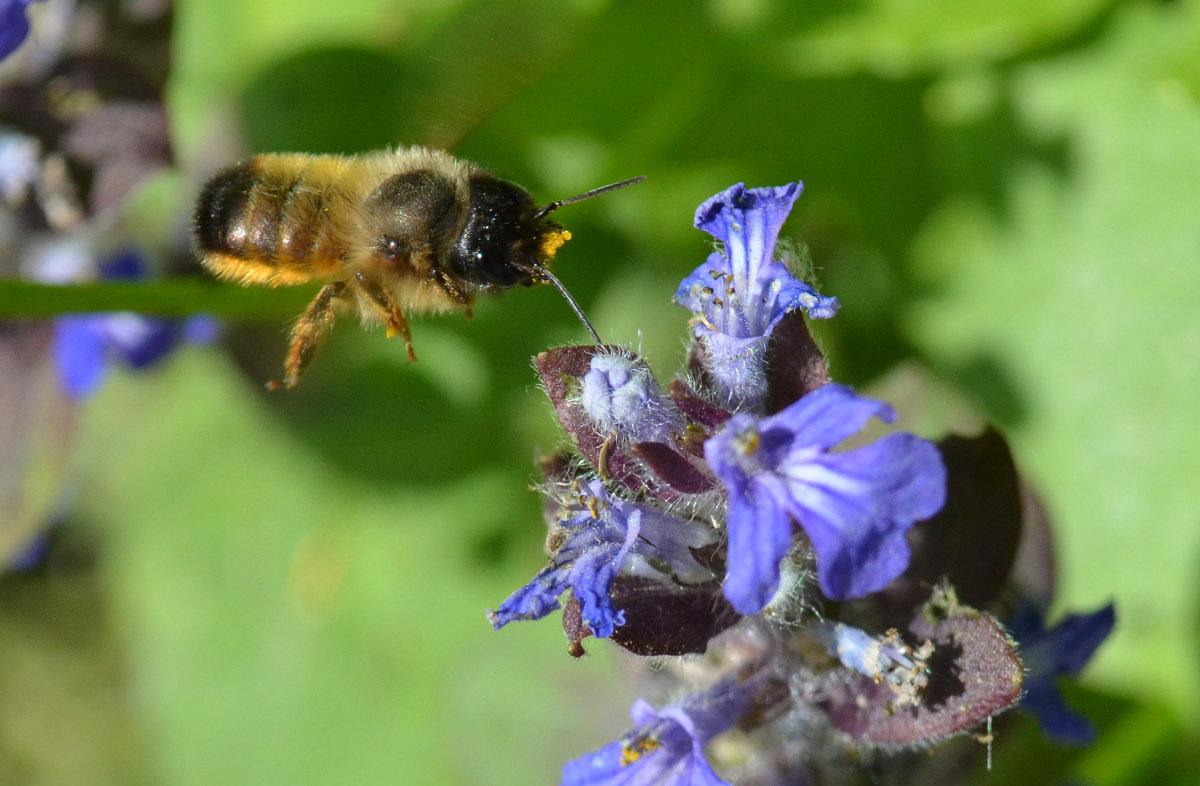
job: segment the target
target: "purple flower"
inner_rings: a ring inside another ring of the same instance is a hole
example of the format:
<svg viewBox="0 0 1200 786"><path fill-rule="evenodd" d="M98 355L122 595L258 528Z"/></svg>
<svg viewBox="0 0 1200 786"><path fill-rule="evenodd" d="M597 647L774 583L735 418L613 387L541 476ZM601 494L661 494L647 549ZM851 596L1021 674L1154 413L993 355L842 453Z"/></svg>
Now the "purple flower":
<svg viewBox="0 0 1200 786"><path fill-rule="evenodd" d="M68 394L76 398L85 398L97 390L115 360L133 369L147 368L161 360L181 342L208 343L215 339L218 328L215 320L206 316L195 316L182 321L149 317L129 312L65 315L55 322L53 357L62 383ZM145 276L141 259L131 252L113 258L101 268L101 277L111 280L130 280Z"/></svg>
<svg viewBox="0 0 1200 786"><path fill-rule="evenodd" d="M665 394L648 366L638 358L628 355L612 353L595 355L592 359L590 369L583 379L581 400L588 415L602 433L612 432L632 442L657 442L671 444L673 434L682 432L685 425L683 417L670 397Z"/></svg>
<svg viewBox="0 0 1200 786"><path fill-rule="evenodd" d="M791 547L794 521L805 530L816 554L819 582L823 592L832 599L859 597L883 588L906 568L910 553L904 534L916 522L932 516L945 504L946 471L934 444L908 434L894 434L852 451L832 453L828 449L860 430L872 416L891 423L896 413L886 404L862 398L843 386L829 383L774 415L762 418L736 413L718 434L704 443L706 460L728 490L728 565L724 593L739 612L752 615L767 605L780 584L780 562Z"/></svg>
<svg viewBox="0 0 1200 786"><path fill-rule="evenodd" d="M1046 629L1042 614L1030 604L1019 608L1009 626L1012 635L1021 645L1021 658L1026 668L1025 695L1021 703L1022 708L1034 714L1048 737L1059 744L1080 746L1090 744L1095 737L1095 729L1089 721L1067 708L1056 685L1056 679L1061 675L1077 676L1113 629L1115 622L1115 609L1112 603L1090 614L1069 615L1051 629Z"/></svg>
<svg viewBox="0 0 1200 786"><path fill-rule="evenodd" d="M497 610L488 612L489 621L497 630L513 620L538 620L561 606L557 597L570 588L581 605L582 617L597 638L611 636L614 627L624 624L624 615L616 610L609 596L609 589L639 534L641 513L623 503L613 504L599 482L593 482L575 503L564 505L561 524L566 539L554 556L550 565L502 603Z"/></svg>
<svg viewBox="0 0 1200 786"><path fill-rule="evenodd" d="M26 13L26 9L32 0L0 0L0 61L16 50L29 34L30 28Z"/></svg>
<svg viewBox="0 0 1200 786"><path fill-rule="evenodd" d="M787 312L804 307L814 319L833 317L840 305L836 297L822 297L815 289L794 277L785 265L774 259L777 236L803 186L798 181L783 187L747 189L739 183L705 201L697 211L694 225L714 236L724 246L682 282L674 297L675 302L697 314L693 321L695 335L708 354L708 370L718 394L736 409L760 411L767 389L764 361L769 335Z"/></svg>
<svg viewBox="0 0 1200 786"><path fill-rule="evenodd" d="M567 763L563 770L562 786L648 786L655 783L664 786L729 786L713 770L703 753L703 748L712 737L734 726L746 711L762 681L754 677L744 680L733 677L721 681L701 693L690 694L680 702L657 711L640 698L630 711L636 728L618 740L593 753Z"/></svg>
<svg viewBox="0 0 1200 786"><path fill-rule="evenodd" d="M611 497L598 480L593 480L571 500L563 504L560 519L562 542L549 565L487 616L496 630L515 620L537 620L560 607L559 596L570 588L580 604L583 620L597 638L608 638L616 627L625 624L624 612L615 609L610 594L613 579L623 570L646 576L665 576L664 570L681 581L711 579L711 572L696 562L690 550L703 544L709 535L700 526L677 520L663 513Z"/></svg>
<svg viewBox="0 0 1200 786"><path fill-rule="evenodd" d="M114 361L119 361L133 369L147 368L162 360L181 342L208 343L215 337L216 325L210 317L198 316L182 321L158 319L127 312L64 316L57 321L53 349L55 362L63 386L72 397L83 399L96 392Z"/></svg>

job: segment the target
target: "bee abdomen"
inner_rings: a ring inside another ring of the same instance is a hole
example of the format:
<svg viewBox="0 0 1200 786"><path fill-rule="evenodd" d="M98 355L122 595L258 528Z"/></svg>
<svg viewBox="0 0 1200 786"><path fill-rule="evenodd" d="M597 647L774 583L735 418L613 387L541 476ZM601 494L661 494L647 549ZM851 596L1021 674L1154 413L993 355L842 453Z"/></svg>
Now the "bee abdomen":
<svg viewBox="0 0 1200 786"><path fill-rule="evenodd" d="M255 185L254 175L250 164L242 163L219 172L207 183L198 200L194 223L194 233L198 249L207 254L220 254L243 255L248 250L245 242L244 219L250 205Z"/></svg>
<svg viewBox="0 0 1200 786"><path fill-rule="evenodd" d="M337 272L345 254L344 243L334 221L334 200L343 198L330 178L314 178L314 167L280 157L262 156L219 172L207 184L199 197L194 222L194 240L207 265L219 274L249 283L294 283ZM318 165L321 174L328 174Z"/></svg>

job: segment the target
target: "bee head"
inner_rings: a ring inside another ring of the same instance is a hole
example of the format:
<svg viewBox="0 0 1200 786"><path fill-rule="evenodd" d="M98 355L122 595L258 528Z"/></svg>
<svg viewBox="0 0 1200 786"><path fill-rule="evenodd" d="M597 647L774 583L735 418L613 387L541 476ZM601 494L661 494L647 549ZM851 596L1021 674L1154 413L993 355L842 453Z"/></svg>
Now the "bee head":
<svg viewBox="0 0 1200 786"><path fill-rule="evenodd" d="M600 338L580 307L562 284L548 269L558 250L572 235L561 226L548 219L548 215L560 207L644 180L640 177L603 187L536 209L528 192L516 185L485 174L477 174L469 179L470 200L466 224L450 251L451 264L456 274L483 287L507 288L520 284L548 283L556 287L599 344Z"/></svg>
<svg viewBox="0 0 1200 786"><path fill-rule="evenodd" d="M451 252L452 266L458 275L484 286L509 287L547 281L546 269L560 248L572 235L562 226L548 219L548 215L560 207L642 181L643 176L600 188L536 209L528 192L515 184L484 174L477 174L469 180L470 198L467 221Z"/></svg>
<svg viewBox="0 0 1200 786"><path fill-rule="evenodd" d="M472 176L469 182L469 204L465 225L450 251L451 266L457 275L478 285L504 288L534 283L530 262L541 257L546 247L556 250L563 241L547 241L543 222L530 221L536 211L531 196L519 186L485 174Z"/></svg>

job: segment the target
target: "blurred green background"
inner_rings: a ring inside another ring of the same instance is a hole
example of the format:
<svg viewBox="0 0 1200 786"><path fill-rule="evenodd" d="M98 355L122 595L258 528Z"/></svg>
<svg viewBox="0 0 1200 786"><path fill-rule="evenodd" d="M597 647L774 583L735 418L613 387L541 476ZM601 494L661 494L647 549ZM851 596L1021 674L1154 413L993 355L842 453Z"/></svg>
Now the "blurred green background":
<svg viewBox="0 0 1200 786"><path fill-rule="evenodd" d="M991 783L1196 783L1200 716L1200 493L1200 231L1200 3L994 0L611 2L606 1L179 0L169 95L179 170L150 182L130 213L131 231L151 244L178 230L203 177L248 151L352 152L421 141L448 145L549 200L641 173L647 183L561 212L574 237L556 267L606 339L636 345L665 376L683 359L686 313L669 302L676 285L710 249L690 220L697 203L734 182L807 185L785 233L808 244L823 292L840 297L843 311L819 330L836 378L864 387L901 365L922 367L1001 425L1057 524L1060 614L1117 602L1118 627L1070 698L1100 724L1098 744L1080 752L1051 748L1027 722L999 740ZM535 455L561 439L529 363L536 351L586 336L556 293L546 286L480 304L472 321L456 316L413 320L419 363L407 365L402 344L344 321L298 390L267 396L260 383L278 372L287 319L276 314L233 335L238 352L189 348L152 375L114 377L83 410L68 487L74 492L54 559L46 573L0 581L0 782L23 784L524 784L553 782L562 764L624 731L636 689L624 685L621 660L601 642L575 663L554 620L491 631L483 614L540 568L543 527L532 482Z"/></svg>

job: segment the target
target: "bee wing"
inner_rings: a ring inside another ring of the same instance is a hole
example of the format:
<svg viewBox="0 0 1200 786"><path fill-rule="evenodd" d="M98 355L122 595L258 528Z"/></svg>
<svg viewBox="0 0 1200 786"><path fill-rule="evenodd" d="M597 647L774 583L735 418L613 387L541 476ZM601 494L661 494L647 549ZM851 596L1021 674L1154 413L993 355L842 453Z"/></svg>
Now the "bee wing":
<svg viewBox="0 0 1200 786"><path fill-rule="evenodd" d="M452 150L521 91L541 81L577 48L583 13L569 11L570 6L543 6L536 4L478 4L456 18L439 37L422 47L422 56L416 60L413 84L421 86L413 97L414 127L406 138L419 139L428 146Z"/></svg>

